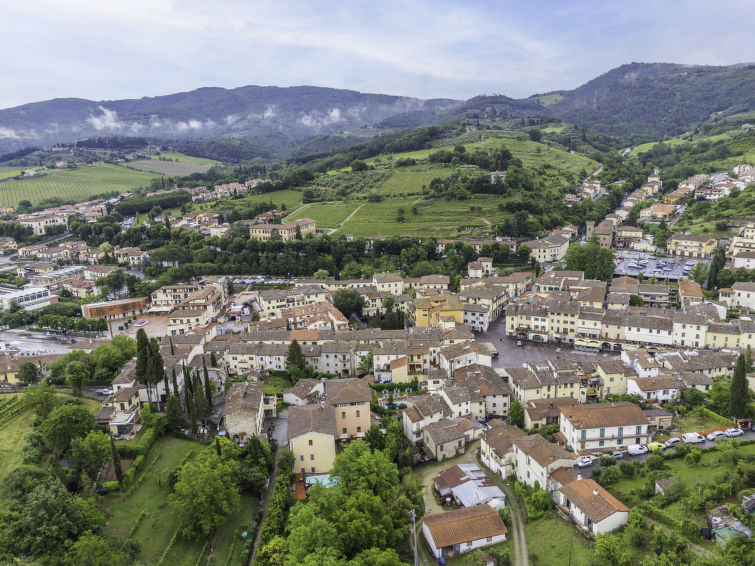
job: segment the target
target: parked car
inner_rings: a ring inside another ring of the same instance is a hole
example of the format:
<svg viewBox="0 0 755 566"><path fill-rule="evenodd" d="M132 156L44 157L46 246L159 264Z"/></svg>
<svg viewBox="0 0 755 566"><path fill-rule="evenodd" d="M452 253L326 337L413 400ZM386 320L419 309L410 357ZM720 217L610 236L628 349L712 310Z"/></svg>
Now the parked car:
<svg viewBox="0 0 755 566"><path fill-rule="evenodd" d="M725 436L725 432L720 430L716 430L706 435L707 440L712 441L713 441L721 437Z"/></svg>
<svg viewBox="0 0 755 566"><path fill-rule="evenodd" d="M619 451L615 451L610 454L616 459L622 459L623 457L623 452Z"/></svg>
<svg viewBox="0 0 755 566"><path fill-rule="evenodd" d="M682 441L686 443L700 443L705 441L705 437L697 432L689 432L682 435Z"/></svg>
<svg viewBox="0 0 755 566"><path fill-rule="evenodd" d="M664 450L667 446L663 443L654 441L647 444L648 449L651 451L660 450Z"/></svg>
<svg viewBox="0 0 755 566"><path fill-rule="evenodd" d="M630 455L637 455L646 454L648 451L648 447L644 445L640 444L634 444L627 447L627 453Z"/></svg>
<svg viewBox="0 0 755 566"><path fill-rule="evenodd" d="M579 468L583 468L588 467L592 465L592 459L588 456L581 456L577 461L577 465Z"/></svg>
<svg viewBox="0 0 755 566"><path fill-rule="evenodd" d="M98 390L98 393L103 396L108 396L113 394L113 390L109 388L105 388Z"/></svg>
<svg viewBox="0 0 755 566"><path fill-rule="evenodd" d="M682 442L683 441L679 438L671 438L666 441L665 441L664 445L668 448L672 447Z"/></svg>
<svg viewBox="0 0 755 566"><path fill-rule="evenodd" d="M744 430L737 428L728 428L724 433L726 437L735 437L740 436L744 434Z"/></svg>

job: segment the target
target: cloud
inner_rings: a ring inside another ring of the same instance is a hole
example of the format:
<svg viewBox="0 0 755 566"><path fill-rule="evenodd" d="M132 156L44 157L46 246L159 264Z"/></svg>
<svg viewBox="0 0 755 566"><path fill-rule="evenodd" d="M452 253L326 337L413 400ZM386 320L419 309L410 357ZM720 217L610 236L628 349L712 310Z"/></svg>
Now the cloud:
<svg viewBox="0 0 755 566"><path fill-rule="evenodd" d="M3 127L0 126L0 138L4 138L17 139L19 136L14 129Z"/></svg>
<svg viewBox="0 0 755 566"><path fill-rule="evenodd" d="M99 106L100 115L96 115L90 114L86 121L98 131L107 130L119 131L123 128L124 124L118 120L117 112L108 109L103 106Z"/></svg>
<svg viewBox="0 0 755 566"><path fill-rule="evenodd" d="M339 108L334 108L325 113L314 111L303 114L298 120L298 122L305 126L314 128L326 126L344 121L344 120L341 116L341 112Z"/></svg>
<svg viewBox="0 0 755 566"><path fill-rule="evenodd" d="M278 113L278 109L277 105L268 105L263 114L262 113L262 118L266 119L270 119L276 117Z"/></svg>

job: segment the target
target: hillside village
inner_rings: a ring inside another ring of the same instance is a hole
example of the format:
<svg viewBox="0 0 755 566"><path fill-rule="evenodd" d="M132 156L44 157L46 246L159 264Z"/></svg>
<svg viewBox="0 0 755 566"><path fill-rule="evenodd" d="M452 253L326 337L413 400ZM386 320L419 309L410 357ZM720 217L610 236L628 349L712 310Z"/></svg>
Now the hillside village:
<svg viewBox="0 0 755 566"><path fill-rule="evenodd" d="M657 171L600 222L564 226L537 240L472 238L428 241L440 258L458 253L460 242L474 253L460 279L438 273L414 277L386 271L359 278L208 275L132 296L123 277L143 280L149 265L180 266L138 246L91 245L66 233L72 219L94 225L130 195L18 215L13 221L50 241L22 246L6 237L3 246L10 259L0 270L19 283L0 287L3 310L35 311L74 301L88 327L70 326L70 316L43 315L34 327L49 333L78 336L69 348L90 354L116 336L152 339L163 379L150 384L138 370L139 359L128 361L100 391L103 399L95 421L121 444L144 435L143 408L150 405L156 413L180 412L180 435L199 439L224 438L242 449L256 439L278 443L292 455L290 493L294 500L306 500L311 486L326 482L338 455L354 440L398 433L403 466L472 457L446 468L423 489L426 510L434 509L432 497L445 498L456 510L427 512L421 526L431 554L447 557L506 541L512 523L501 515L512 495L498 488L514 480L530 491L545 490L552 505L590 540L626 526L632 509L585 469L604 457L629 459L659 440L681 438L677 411L692 392L708 400L717 382L734 377L739 357L755 347L755 282L737 281L729 287L710 289L691 278L701 264L706 274L718 256L730 269L750 268L755 252L755 223L744 221L730 240L676 231L662 243L652 233L660 223L672 228L691 200L716 200L755 182L755 167L739 165L734 175L694 175L665 195ZM311 218L285 222L282 210L270 209L242 222L247 239L270 243L311 241L321 235ZM216 212L202 211L179 216L154 214L145 222L156 229L192 231L209 240L235 229ZM44 377L67 350L52 355L6 343L0 386L11 390L21 386L21 364L31 361ZM585 277L585 271L565 268L569 246L594 245L617 254L609 280ZM242 194L260 181L211 188L175 189L147 194L151 197L187 192L193 202ZM725 414L705 434L734 430L751 438L749 416ZM512 271L482 253L505 246L512 255L522 251L527 269ZM584 181L565 202L598 198L606 192L597 181ZM543 348L544 357L511 363L518 348ZM203 388L209 409L198 418L190 401ZM379 234L359 241L369 250L384 245L388 239ZM370 320L394 321L392 329L368 326ZM138 223L135 217L120 221L125 229Z"/></svg>

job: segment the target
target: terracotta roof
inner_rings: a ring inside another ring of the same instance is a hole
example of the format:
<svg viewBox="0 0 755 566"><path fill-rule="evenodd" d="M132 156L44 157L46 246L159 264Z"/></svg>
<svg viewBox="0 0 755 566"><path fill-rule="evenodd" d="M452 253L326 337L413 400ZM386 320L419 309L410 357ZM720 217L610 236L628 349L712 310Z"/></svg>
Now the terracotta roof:
<svg viewBox="0 0 755 566"><path fill-rule="evenodd" d="M588 404L561 408L561 412L572 424L576 429L585 429L617 426L646 425L650 423L638 405L627 402L609 403Z"/></svg>
<svg viewBox="0 0 755 566"><path fill-rule="evenodd" d="M553 480L557 481L562 487L578 479L578 472L572 468L558 468L551 473L550 476Z"/></svg>
<svg viewBox="0 0 755 566"><path fill-rule="evenodd" d="M236 383L232 384L227 396L228 398L222 412L223 416L240 411L256 412L261 408L263 397L263 383L259 382L244 382L242 383Z"/></svg>
<svg viewBox="0 0 755 566"><path fill-rule="evenodd" d="M332 379L325 382L325 392L329 404L348 404L356 402L365 402L369 403L372 398L368 383L362 379L356 378L348 378L346 379Z"/></svg>
<svg viewBox="0 0 755 566"><path fill-rule="evenodd" d="M517 427L503 423L502 421L495 420L490 423L492 427L482 433L481 438L490 446L502 455L507 454L511 449L515 440L526 436L526 433Z"/></svg>
<svg viewBox="0 0 755 566"><path fill-rule="evenodd" d="M307 406L289 407L288 412L287 441L310 432L316 432L335 436L336 432L336 426L335 413L333 407L318 405L305 405Z"/></svg>
<svg viewBox="0 0 755 566"><path fill-rule="evenodd" d="M559 491L587 516L593 523L597 523L617 512L627 512L630 510L617 499L598 484L591 479L578 479L564 486Z"/></svg>
<svg viewBox="0 0 755 566"><path fill-rule="evenodd" d="M447 512L425 516L423 520L437 548L444 548L471 541L483 539L494 536L504 535L508 532L506 527L497 511L486 504L482 504Z"/></svg>
<svg viewBox="0 0 755 566"><path fill-rule="evenodd" d="M524 453L536 461L541 467L546 467L554 462L558 460L575 460L574 454L567 451L563 448L554 443L552 443L539 434L534 434L514 440L514 444Z"/></svg>

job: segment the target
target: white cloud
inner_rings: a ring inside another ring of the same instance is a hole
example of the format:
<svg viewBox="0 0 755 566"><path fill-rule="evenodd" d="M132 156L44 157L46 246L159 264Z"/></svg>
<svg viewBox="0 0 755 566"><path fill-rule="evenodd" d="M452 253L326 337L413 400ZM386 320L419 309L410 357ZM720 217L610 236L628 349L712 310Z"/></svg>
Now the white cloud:
<svg viewBox="0 0 755 566"><path fill-rule="evenodd" d="M16 139L19 137L15 130L10 128L2 127L0 125L0 138L7 138Z"/></svg>
<svg viewBox="0 0 755 566"><path fill-rule="evenodd" d="M262 116L265 119L270 119L276 117L278 113L278 109L277 105L268 105L264 112Z"/></svg>
<svg viewBox="0 0 755 566"><path fill-rule="evenodd" d="M86 121L98 131L106 130L117 131L123 128L123 123L118 120L117 112L108 109L103 106L99 106L100 115L96 115L90 114Z"/></svg>

